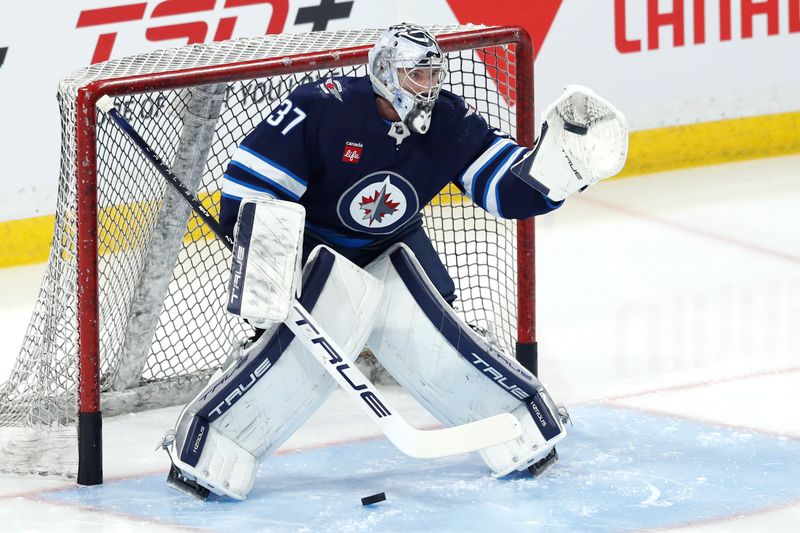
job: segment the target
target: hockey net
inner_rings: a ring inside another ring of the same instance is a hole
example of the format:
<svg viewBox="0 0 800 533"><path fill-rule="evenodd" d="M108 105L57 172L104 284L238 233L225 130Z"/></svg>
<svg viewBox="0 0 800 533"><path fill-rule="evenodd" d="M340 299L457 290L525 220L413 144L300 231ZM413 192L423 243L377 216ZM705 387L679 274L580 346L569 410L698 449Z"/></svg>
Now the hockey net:
<svg viewBox="0 0 800 533"><path fill-rule="evenodd" d="M94 103L101 94L113 96L119 110L216 216L222 174L239 141L299 84L335 75L364 75L367 51L381 30L274 35L159 51L90 66L63 79L58 92L62 130L61 166L54 236L46 272L20 354L8 380L0 389L0 471L31 472L73 476L78 473L77 413L115 414L182 403L192 398L235 346L251 335L249 326L224 311L229 256L227 250L168 188L164 180L107 118L95 111ZM444 191L425 211L425 227L455 281L458 295L456 307L468 322L489 330L505 353L513 354L517 343L533 343L532 223L497 220L472 205L454 189ZM431 27L448 53L450 75L445 88L462 96L493 126L516 135L520 143L532 143L532 57L528 37L517 28ZM89 437L87 446L100 447Z"/></svg>

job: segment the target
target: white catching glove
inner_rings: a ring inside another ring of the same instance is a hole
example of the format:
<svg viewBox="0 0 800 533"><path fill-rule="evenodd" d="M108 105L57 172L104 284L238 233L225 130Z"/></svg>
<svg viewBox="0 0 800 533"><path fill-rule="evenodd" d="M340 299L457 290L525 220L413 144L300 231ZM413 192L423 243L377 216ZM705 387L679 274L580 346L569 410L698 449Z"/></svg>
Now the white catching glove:
<svg viewBox="0 0 800 533"><path fill-rule="evenodd" d="M571 194L618 173L624 166L628 149L628 129L624 115L606 100L597 95L590 89L575 84L566 87L562 95L544 111L542 130L536 148L510 169L517 176L553 201L561 201Z"/></svg>

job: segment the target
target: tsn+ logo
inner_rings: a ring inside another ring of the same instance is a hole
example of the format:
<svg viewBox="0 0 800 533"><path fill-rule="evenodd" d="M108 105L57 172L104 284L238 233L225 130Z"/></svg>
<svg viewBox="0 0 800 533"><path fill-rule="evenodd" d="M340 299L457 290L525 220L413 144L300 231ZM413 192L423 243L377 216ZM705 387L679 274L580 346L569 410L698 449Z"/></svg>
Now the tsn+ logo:
<svg viewBox="0 0 800 533"><path fill-rule="evenodd" d="M123 34L128 38L137 34L140 39L143 25L145 41L152 42L181 40L185 44L193 44L230 39L240 20L247 20L247 24L253 24L253 19L262 26L261 31L265 33L280 33L284 28L288 11L288 0L162 0L157 2L149 1L130 3L81 11L76 25L76 29L91 28L99 32L91 61L92 65L110 59L119 34ZM2 63L2 49L0 49L0 63ZM253 17L254 12L263 15Z"/></svg>

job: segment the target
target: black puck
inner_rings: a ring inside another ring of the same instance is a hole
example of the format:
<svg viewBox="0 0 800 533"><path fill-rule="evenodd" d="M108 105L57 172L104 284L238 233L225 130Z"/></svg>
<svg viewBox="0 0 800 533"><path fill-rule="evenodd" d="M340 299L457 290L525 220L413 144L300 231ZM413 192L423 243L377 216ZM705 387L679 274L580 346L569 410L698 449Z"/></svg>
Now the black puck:
<svg viewBox="0 0 800 533"><path fill-rule="evenodd" d="M371 505L386 500L386 496L384 492L379 493L375 494L361 498L362 506Z"/></svg>

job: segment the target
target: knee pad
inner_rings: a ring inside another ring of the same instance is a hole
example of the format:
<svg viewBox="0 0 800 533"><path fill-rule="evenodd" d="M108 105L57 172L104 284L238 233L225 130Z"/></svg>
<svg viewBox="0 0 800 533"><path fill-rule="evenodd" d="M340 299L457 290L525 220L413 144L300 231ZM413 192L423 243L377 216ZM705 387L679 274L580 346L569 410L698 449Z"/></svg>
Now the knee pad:
<svg viewBox="0 0 800 533"><path fill-rule="evenodd" d="M368 344L386 370L421 404L446 425L455 425L502 413L511 413L517 417L523 429L522 436L510 442L483 450L480 455L495 474L501 476L516 470L523 470L545 457L566 434L555 405L538 379L512 359L499 352L471 329L441 297L407 247L398 243L366 268L384 284L384 296Z"/></svg>
<svg viewBox="0 0 800 533"><path fill-rule="evenodd" d="M241 358L209 384L182 412L175 429L175 439L170 449L172 460L187 478L218 494L243 499L252 487L262 458L270 454L288 439L320 406L336 386L335 382L285 325L279 324L266 331L254 344L246 349ZM312 253L304 270L303 293L299 301L354 360L365 344L381 294L380 285L362 270L326 247L320 247Z"/></svg>

